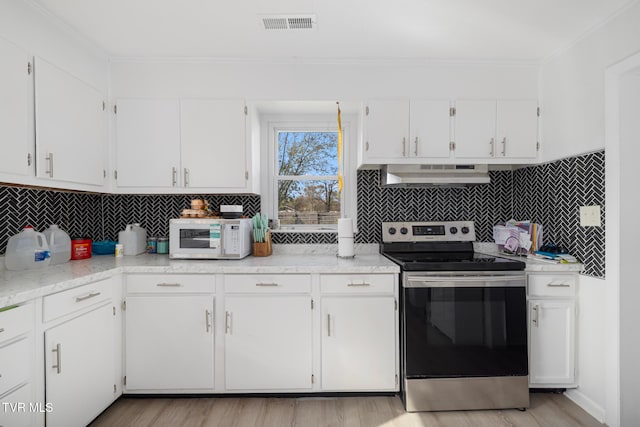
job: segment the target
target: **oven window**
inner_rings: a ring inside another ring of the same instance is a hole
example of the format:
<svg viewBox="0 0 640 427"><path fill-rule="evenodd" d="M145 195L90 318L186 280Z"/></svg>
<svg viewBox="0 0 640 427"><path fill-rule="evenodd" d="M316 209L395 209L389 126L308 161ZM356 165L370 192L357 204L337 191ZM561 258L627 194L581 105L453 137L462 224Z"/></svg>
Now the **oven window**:
<svg viewBox="0 0 640 427"><path fill-rule="evenodd" d="M180 248L210 248L210 229L180 229Z"/></svg>
<svg viewBox="0 0 640 427"><path fill-rule="evenodd" d="M406 378L438 378L528 375L527 352L526 301L524 287L434 287L430 288L404 288L404 323L406 371Z"/></svg>

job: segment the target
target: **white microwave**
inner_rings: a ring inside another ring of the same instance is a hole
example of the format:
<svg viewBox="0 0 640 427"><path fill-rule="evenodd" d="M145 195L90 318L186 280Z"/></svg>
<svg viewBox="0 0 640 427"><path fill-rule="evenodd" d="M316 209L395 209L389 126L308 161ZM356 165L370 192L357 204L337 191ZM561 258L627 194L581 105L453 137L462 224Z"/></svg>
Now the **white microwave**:
<svg viewBox="0 0 640 427"><path fill-rule="evenodd" d="M251 237L252 231L252 219L197 219L170 219L169 257L176 259L241 259L252 253Z"/></svg>

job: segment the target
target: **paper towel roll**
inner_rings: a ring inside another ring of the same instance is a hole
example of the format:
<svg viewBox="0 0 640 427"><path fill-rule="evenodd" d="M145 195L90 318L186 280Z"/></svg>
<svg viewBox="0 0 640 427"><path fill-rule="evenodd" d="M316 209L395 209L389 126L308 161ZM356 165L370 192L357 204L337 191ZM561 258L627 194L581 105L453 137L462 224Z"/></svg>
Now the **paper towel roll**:
<svg viewBox="0 0 640 427"><path fill-rule="evenodd" d="M352 257L355 255L354 250L354 237L338 237L338 257Z"/></svg>
<svg viewBox="0 0 640 427"><path fill-rule="evenodd" d="M338 238L344 237L353 238L353 222L351 218L341 218L339 219L338 220Z"/></svg>

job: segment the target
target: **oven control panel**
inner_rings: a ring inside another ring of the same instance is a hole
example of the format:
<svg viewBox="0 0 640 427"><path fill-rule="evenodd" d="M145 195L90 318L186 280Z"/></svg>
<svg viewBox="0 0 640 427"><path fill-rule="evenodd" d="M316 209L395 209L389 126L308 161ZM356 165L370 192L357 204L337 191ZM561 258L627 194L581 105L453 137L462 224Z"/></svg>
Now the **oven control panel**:
<svg viewBox="0 0 640 427"><path fill-rule="evenodd" d="M401 242L447 241L476 241L475 230L473 221L446 221L442 222L382 222L382 239L384 243Z"/></svg>

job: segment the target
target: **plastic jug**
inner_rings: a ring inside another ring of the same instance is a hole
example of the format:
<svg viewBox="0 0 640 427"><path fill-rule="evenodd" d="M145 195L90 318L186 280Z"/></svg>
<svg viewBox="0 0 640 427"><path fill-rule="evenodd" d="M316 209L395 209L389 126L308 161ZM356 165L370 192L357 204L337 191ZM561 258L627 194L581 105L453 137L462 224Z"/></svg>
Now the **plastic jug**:
<svg viewBox="0 0 640 427"><path fill-rule="evenodd" d="M120 231L118 237L118 242L124 246L124 255L137 255L146 252L147 246L147 234L145 229L139 226L141 224L128 224L124 231Z"/></svg>
<svg viewBox="0 0 640 427"><path fill-rule="evenodd" d="M65 263L69 261L71 256L71 240L69 235L57 226L59 225L51 224L49 228L43 232L47 240L51 254L51 259L50 264L53 265Z"/></svg>
<svg viewBox="0 0 640 427"><path fill-rule="evenodd" d="M19 233L11 237L8 242L5 257L5 263L7 270L22 270L44 268L50 264L50 253L46 238L44 234L37 232L31 226L27 226Z"/></svg>

